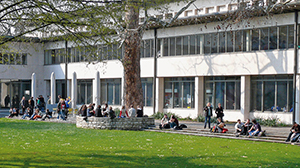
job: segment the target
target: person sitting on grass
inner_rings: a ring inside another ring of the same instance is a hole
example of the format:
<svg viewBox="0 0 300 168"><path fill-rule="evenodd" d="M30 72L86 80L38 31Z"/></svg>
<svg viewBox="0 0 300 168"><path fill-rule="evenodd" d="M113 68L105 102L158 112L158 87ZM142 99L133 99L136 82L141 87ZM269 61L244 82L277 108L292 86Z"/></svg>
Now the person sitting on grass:
<svg viewBox="0 0 300 168"><path fill-rule="evenodd" d="M222 121L223 120L219 117L218 119L217 117L217 124L215 130L214 128L214 132L222 133L223 129L225 125Z"/></svg>
<svg viewBox="0 0 300 168"><path fill-rule="evenodd" d="M30 106L29 108L28 106L22 118L22 119L26 119L24 118L29 117L29 119L32 114Z"/></svg>
<svg viewBox="0 0 300 168"><path fill-rule="evenodd" d="M177 118L173 115L171 115L169 123L170 123L170 127L173 128L175 128L179 126L179 123Z"/></svg>
<svg viewBox="0 0 300 168"><path fill-rule="evenodd" d="M161 121L161 124L159 126L160 129L165 128L170 128L169 119L167 115L168 114L164 114L164 116Z"/></svg>
<svg viewBox="0 0 300 168"><path fill-rule="evenodd" d="M300 125L295 122L294 123L291 129L290 128L290 132L285 142L289 142L289 141L293 142L298 141L296 140L300 137L298 137L300 134Z"/></svg>
<svg viewBox="0 0 300 168"><path fill-rule="evenodd" d="M255 136L259 135L258 136L262 135L260 134L261 130L261 127L259 123L254 119L252 121L253 125L248 132L249 132L249 137Z"/></svg>
<svg viewBox="0 0 300 168"><path fill-rule="evenodd" d="M242 120L238 119L236 124L235 125L235 132L237 135L238 136L242 133L243 129L243 125L245 125L240 121Z"/></svg>
<svg viewBox="0 0 300 168"><path fill-rule="evenodd" d="M50 118L52 118L52 112L49 111L49 109L46 109L46 113L42 118L42 120L45 120L47 117L50 121Z"/></svg>

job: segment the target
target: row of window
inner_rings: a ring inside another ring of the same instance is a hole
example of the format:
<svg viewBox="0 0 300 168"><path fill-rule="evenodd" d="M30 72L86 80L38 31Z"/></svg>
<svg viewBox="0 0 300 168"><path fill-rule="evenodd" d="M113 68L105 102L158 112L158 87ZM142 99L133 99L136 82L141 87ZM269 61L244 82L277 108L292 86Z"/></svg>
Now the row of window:
<svg viewBox="0 0 300 168"><path fill-rule="evenodd" d="M249 51L264 50L283 49L294 48L294 25L287 25L285 26L280 26L245 30L222 32L203 34L184 36L173 37L158 39L158 53L162 56L176 56L187 55L206 54L217 53L234 52ZM123 49L116 44L108 46L101 45L78 48L68 48L68 55L67 62L85 62L118 59L123 58ZM65 49L57 49L55 50L45 50L45 65L52 64L65 63ZM153 57L154 55L154 39L148 39L141 42L140 58ZM300 43L300 36L299 41Z"/></svg>
<svg viewBox="0 0 300 168"><path fill-rule="evenodd" d="M11 65L26 65L27 63L27 54L25 53L0 53L0 64Z"/></svg>

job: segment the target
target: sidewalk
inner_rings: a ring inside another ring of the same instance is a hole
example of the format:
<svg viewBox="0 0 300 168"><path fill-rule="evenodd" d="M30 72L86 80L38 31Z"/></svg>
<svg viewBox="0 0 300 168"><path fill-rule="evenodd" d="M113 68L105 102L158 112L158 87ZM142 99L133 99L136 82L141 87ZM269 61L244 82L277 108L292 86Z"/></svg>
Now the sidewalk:
<svg viewBox="0 0 300 168"><path fill-rule="evenodd" d="M266 135L279 136L287 137L290 131L290 127L273 127L261 126L262 130L266 130ZM184 121L179 121L179 124L183 124L187 125L188 128L186 129L203 130L204 130L204 122L200 122ZM228 132L234 132L234 128L235 124L226 124L226 128L230 131ZM159 120L155 120L155 124L158 128L158 125L162 122ZM215 125L212 122L211 127ZM209 130L207 127L205 130Z"/></svg>

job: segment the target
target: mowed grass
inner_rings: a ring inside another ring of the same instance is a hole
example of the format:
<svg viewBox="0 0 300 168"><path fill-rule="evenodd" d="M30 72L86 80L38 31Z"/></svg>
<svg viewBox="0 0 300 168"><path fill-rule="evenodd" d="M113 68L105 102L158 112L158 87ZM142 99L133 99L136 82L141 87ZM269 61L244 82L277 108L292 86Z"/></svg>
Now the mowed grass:
<svg viewBox="0 0 300 168"><path fill-rule="evenodd" d="M0 119L0 167L156 167L200 167L198 166L208 167L300 167L300 147L291 145L249 141L202 137L173 134L138 131L100 130L96 130L76 128L75 124L57 123L52 123L33 121L26 121L6 119Z"/></svg>

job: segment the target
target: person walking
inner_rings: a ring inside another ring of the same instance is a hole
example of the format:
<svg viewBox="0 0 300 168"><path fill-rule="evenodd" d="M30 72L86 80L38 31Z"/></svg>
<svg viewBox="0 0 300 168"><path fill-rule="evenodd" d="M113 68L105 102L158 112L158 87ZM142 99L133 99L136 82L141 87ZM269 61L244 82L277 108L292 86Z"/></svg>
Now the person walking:
<svg viewBox="0 0 300 168"><path fill-rule="evenodd" d="M208 122L208 127L210 130L210 122L212 114L213 109L210 102L208 102L206 106L205 105L204 109L205 123L204 128L205 129Z"/></svg>

